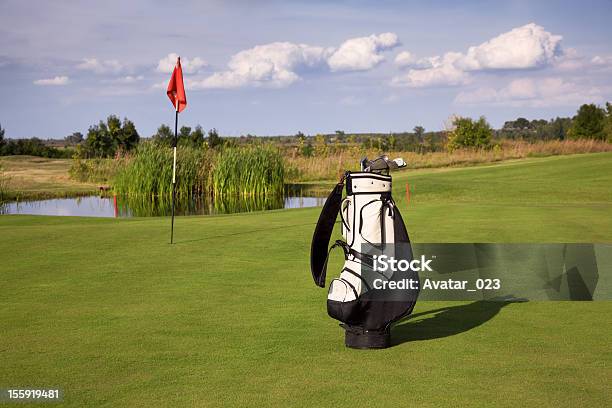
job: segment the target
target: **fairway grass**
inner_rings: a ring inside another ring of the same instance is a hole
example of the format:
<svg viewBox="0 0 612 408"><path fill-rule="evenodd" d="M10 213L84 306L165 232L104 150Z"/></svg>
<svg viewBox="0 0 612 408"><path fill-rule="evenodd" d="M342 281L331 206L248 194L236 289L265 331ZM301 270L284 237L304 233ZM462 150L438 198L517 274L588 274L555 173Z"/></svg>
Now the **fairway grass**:
<svg viewBox="0 0 612 408"><path fill-rule="evenodd" d="M175 226L176 245L169 245L169 218L110 219L21 216L0 216L0 322L0 387L52 386L64 389L64 406L301 406L305 407L414 406L607 406L612 398L612 350L610 346L612 302L419 302L411 319L400 323L393 333L395 346L384 350L359 351L344 348L342 330L325 312L326 291L314 286L308 266L310 241L320 208L199 217L178 217ZM612 153L547 158L487 167L428 172L400 172L394 178L394 194L414 242L612 242ZM331 260L330 277L339 269L340 257ZM405 195L405 184L414 189L408 204Z"/></svg>

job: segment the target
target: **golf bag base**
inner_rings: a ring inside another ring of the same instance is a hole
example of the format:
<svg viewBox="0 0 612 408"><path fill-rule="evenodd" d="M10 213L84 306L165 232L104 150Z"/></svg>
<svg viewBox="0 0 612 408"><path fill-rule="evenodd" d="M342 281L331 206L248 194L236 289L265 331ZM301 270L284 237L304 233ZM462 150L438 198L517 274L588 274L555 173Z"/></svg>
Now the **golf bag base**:
<svg viewBox="0 0 612 408"><path fill-rule="evenodd" d="M345 346L350 348L361 349L381 349L390 347L391 341L390 330L388 329L380 331L372 330L363 330L363 329L346 325L340 325L345 328Z"/></svg>

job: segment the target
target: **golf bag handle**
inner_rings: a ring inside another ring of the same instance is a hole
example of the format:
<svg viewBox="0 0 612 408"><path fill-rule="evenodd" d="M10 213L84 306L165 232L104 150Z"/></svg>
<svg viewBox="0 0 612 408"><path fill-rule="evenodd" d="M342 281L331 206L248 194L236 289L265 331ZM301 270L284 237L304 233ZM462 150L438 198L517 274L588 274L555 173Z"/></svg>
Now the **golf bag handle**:
<svg viewBox="0 0 612 408"><path fill-rule="evenodd" d="M339 182L331 192L326 200L318 220L314 233L311 246L311 254L310 263L312 276L316 285L323 288L325 287L328 252L328 248L331 237L337 216L340 210L342 199L345 175Z"/></svg>

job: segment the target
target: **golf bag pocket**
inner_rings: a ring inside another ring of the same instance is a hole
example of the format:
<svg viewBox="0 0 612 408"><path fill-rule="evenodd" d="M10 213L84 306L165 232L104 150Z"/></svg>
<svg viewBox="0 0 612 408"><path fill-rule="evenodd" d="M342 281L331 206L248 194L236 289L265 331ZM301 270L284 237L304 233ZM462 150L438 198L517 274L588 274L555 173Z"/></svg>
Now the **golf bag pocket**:
<svg viewBox="0 0 612 408"><path fill-rule="evenodd" d="M381 220L382 199L375 199L368 202L361 208L360 213L359 232L364 242L371 243L383 243L383 238L382 234L383 230L383 224L384 220Z"/></svg>
<svg viewBox="0 0 612 408"><path fill-rule="evenodd" d="M339 279L333 279L330 284L328 295L327 305L328 315L333 318L342 322L349 322L353 316L359 315L359 300L356 289L351 283L341 278Z"/></svg>
<svg viewBox="0 0 612 408"><path fill-rule="evenodd" d="M382 198L370 200L361 207L359 214L359 232L362 242L370 244L376 247L382 247L389 242L394 242L393 239L394 228L393 223L393 203L387 199Z"/></svg>
<svg viewBox="0 0 612 408"><path fill-rule="evenodd" d="M341 226L341 230L343 238L348 242L353 242L354 226L354 196L349 196L342 201L340 214L342 223Z"/></svg>

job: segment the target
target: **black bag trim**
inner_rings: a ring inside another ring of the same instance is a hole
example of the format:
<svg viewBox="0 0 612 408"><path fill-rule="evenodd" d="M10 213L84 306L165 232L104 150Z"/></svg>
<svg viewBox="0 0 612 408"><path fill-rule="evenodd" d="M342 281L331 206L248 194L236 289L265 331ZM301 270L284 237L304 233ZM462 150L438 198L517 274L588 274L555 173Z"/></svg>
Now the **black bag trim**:
<svg viewBox="0 0 612 408"><path fill-rule="evenodd" d="M355 296L355 300L359 299L359 295L355 287L350 282L345 279L341 278L337 279L337 280L341 281L349 286L352 290Z"/></svg>
<svg viewBox="0 0 612 408"><path fill-rule="evenodd" d="M346 267L340 272L344 272L345 271L351 274L360 279L365 286L368 291L371 290L371 289L367 282L362 276L358 274L354 271Z"/></svg>
<svg viewBox="0 0 612 408"><path fill-rule="evenodd" d="M375 173L367 172L351 172L350 174L350 178L372 178L384 181L389 181L393 180L391 176L381 175Z"/></svg>
<svg viewBox="0 0 612 408"><path fill-rule="evenodd" d="M334 188L326 200L316 225L311 244L311 256L310 261L311 271L315 284L321 287L325 287L328 252L328 247L338 213L340 210L344 180L344 177Z"/></svg>
<svg viewBox="0 0 612 408"><path fill-rule="evenodd" d="M389 186L391 186L392 180L391 176L387 176L366 172L352 172L347 175L346 180L346 191L347 195L372 194L383 194L385 193L390 194L390 191L370 192L353 192L353 186L351 181L354 177L355 179L364 178L371 178L382 181L389 182Z"/></svg>

